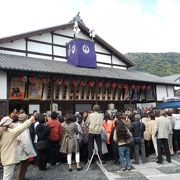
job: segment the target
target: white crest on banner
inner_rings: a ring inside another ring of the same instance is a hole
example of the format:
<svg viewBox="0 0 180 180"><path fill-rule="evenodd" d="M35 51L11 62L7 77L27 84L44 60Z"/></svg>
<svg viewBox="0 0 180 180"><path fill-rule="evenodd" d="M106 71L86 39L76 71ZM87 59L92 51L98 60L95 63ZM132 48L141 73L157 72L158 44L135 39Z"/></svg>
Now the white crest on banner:
<svg viewBox="0 0 180 180"><path fill-rule="evenodd" d="M75 45L72 45L72 48L71 45L69 45L68 48L68 57L72 54L70 53L74 54L76 49Z"/></svg>
<svg viewBox="0 0 180 180"><path fill-rule="evenodd" d="M78 26L78 21L76 20L74 24L73 29L75 37L77 37L77 35L80 31L79 27Z"/></svg>
<svg viewBox="0 0 180 180"><path fill-rule="evenodd" d="M72 54L76 53L75 52L75 50L76 48L74 44L72 47Z"/></svg>
<svg viewBox="0 0 180 180"><path fill-rule="evenodd" d="M69 43L68 50L68 58L71 54L71 47Z"/></svg>
<svg viewBox="0 0 180 180"><path fill-rule="evenodd" d="M93 41L93 39L94 39L96 34L94 29L90 29L89 31L89 35Z"/></svg>
<svg viewBox="0 0 180 180"><path fill-rule="evenodd" d="M86 54L88 54L90 51L89 47L87 45L83 45L82 48L83 52Z"/></svg>

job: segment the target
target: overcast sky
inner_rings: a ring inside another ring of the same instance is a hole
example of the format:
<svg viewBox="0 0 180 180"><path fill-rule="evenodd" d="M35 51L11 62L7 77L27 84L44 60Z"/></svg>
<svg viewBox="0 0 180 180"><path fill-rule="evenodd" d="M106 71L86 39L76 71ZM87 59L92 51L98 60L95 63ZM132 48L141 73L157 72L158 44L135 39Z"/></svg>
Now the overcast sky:
<svg viewBox="0 0 180 180"><path fill-rule="evenodd" d="M106 41L122 53L133 52L180 52L180 0L0 0L0 38L25 32L68 23L80 10L80 15L86 25L90 28L95 29L96 33Z"/></svg>

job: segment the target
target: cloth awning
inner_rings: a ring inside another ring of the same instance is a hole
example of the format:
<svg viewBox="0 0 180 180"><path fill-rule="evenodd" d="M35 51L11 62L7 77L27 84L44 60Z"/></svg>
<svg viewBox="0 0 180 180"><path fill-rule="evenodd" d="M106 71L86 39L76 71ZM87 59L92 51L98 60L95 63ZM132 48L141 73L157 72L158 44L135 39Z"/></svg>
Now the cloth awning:
<svg viewBox="0 0 180 180"><path fill-rule="evenodd" d="M165 102L161 103L156 106L156 109L160 109L173 108L175 109L180 108L180 101L172 101L168 102Z"/></svg>

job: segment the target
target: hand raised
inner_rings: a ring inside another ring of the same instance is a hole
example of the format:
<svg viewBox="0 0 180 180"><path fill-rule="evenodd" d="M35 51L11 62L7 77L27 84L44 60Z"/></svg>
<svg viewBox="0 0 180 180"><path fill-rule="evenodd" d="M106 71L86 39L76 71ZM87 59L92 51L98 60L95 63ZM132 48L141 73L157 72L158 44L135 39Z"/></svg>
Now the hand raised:
<svg viewBox="0 0 180 180"><path fill-rule="evenodd" d="M33 114L30 118L30 119L32 123L35 122L35 116Z"/></svg>

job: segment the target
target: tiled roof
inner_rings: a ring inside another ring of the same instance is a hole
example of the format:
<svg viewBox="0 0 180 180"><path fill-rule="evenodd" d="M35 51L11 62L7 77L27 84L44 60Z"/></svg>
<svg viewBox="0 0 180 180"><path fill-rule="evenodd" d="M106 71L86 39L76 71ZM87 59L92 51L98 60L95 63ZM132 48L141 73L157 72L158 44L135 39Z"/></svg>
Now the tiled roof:
<svg viewBox="0 0 180 180"><path fill-rule="evenodd" d="M168 80L175 81L180 78L180 74L175 74L168 76L164 76L163 78L167 79Z"/></svg>
<svg viewBox="0 0 180 180"><path fill-rule="evenodd" d="M40 72L48 74L54 74L69 75L99 78L104 78L118 80L131 81L135 81L147 83L165 84L174 85L180 85L180 84L170 81L165 80L167 79L150 74L142 72L136 71L124 70L112 68L102 67L97 67L96 69L90 68L75 67L65 62L61 62L59 61L42 59L29 57L21 56L6 54L1 54L0 52L0 69L3 70L13 70L31 72Z"/></svg>

